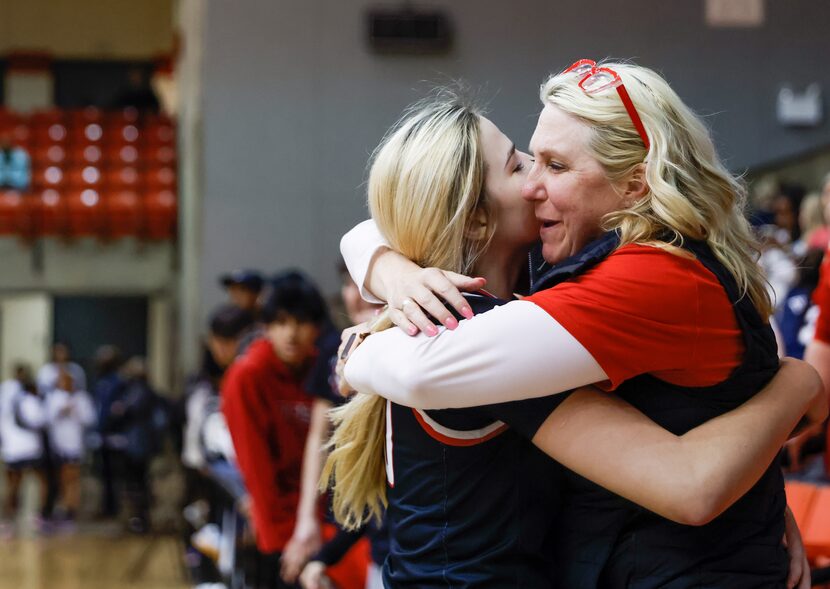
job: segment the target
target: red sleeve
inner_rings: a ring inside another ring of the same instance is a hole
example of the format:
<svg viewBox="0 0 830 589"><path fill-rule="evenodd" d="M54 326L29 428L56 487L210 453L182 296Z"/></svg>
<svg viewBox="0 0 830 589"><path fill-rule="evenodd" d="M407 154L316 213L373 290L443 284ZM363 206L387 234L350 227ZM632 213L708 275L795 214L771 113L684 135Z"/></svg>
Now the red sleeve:
<svg viewBox="0 0 830 589"><path fill-rule="evenodd" d="M268 443L268 410L258 393L255 376L248 367L241 363L236 363L231 366L222 386L222 408L233 443L238 465L248 491L251 495L256 523L272 521L279 515L273 509L279 504L274 499L277 478L276 463L272 456Z"/></svg>
<svg viewBox="0 0 830 589"><path fill-rule="evenodd" d="M830 250L828 250L820 268L819 281L817 286L813 294L813 300L819 309L814 338L819 341L830 344Z"/></svg>
<svg viewBox="0 0 830 589"><path fill-rule="evenodd" d="M707 386L723 381L740 362L743 350L741 335L730 301L716 277L694 258L674 254L654 247L631 245L622 247L597 266L577 278L527 298L543 308L589 351L610 378L603 388L614 389L624 381L641 374L649 373L669 382L684 386Z"/></svg>

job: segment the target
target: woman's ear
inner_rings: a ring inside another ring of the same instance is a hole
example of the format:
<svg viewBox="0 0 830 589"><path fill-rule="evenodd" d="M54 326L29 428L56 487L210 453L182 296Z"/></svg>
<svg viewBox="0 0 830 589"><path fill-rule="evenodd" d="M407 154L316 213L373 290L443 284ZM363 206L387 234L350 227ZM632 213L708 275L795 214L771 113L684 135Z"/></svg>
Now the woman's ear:
<svg viewBox="0 0 830 589"><path fill-rule="evenodd" d="M623 200L630 206L640 200L648 194L650 190L645 176L646 168L645 164L642 163L637 165L623 182L622 192Z"/></svg>
<svg viewBox="0 0 830 589"><path fill-rule="evenodd" d="M471 217L470 222L465 232L466 238L472 241L478 241L486 239L488 235L488 218L487 211L482 207L478 207Z"/></svg>

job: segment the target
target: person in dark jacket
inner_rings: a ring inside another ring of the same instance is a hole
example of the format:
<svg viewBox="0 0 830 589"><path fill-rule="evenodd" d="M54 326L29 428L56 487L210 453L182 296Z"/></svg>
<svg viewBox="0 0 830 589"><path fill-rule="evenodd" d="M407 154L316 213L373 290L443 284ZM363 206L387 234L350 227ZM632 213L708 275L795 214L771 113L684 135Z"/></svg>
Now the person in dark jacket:
<svg viewBox="0 0 830 589"><path fill-rule="evenodd" d="M110 421L112 428L120 435L124 442L122 468L125 495L130 511L128 526L131 531L141 533L146 532L149 525L150 494L148 474L150 460L159 448L161 432L156 422L158 409L160 405L158 397L147 380L147 372L145 360L140 357L133 357L125 365L123 371L125 382L123 393L111 406Z"/></svg>
<svg viewBox="0 0 830 589"><path fill-rule="evenodd" d="M98 377L92 390L92 394L97 414L98 431L97 442L103 488L101 515L108 518L117 516L119 510L116 466L119 462L123 448L120 437L112 429L111 411L113 404L119 400L123 393L124 383L118 371L122 363L121 352L116 346L106 345L99 348L94 355Z"/></svg>

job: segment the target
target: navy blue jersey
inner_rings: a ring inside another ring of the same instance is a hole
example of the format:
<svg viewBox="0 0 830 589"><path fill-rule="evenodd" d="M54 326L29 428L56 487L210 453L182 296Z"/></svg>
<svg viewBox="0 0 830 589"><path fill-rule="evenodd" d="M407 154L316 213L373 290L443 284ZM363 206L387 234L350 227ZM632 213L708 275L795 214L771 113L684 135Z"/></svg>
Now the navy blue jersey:
<svg viewBox="0 0 830 589"><path fill-rule="evenodd" d="M386 451L389 505L386 516L390 530L390 552L382 571L386 587L446 588L451 587L546 588L554 586L550 566L552 524L559 510L558 481L560 466L533 446L519 431L533 432L567 395L466 409L420 411L387 402ZM488 310L504 301L481 295L466 295L475 313Z"/></svg>
<svg viewBox="0 0 830 589"><path fill-rule="evenodd" d="M335 377L335 370L337 359L337 351L340 344L340 338L341 332L333 327L329 327L322 332L317 341L318 354L304 384L305 390L313 397L327 401L336 406L341 405L345 400L338 392Z"/></svg>

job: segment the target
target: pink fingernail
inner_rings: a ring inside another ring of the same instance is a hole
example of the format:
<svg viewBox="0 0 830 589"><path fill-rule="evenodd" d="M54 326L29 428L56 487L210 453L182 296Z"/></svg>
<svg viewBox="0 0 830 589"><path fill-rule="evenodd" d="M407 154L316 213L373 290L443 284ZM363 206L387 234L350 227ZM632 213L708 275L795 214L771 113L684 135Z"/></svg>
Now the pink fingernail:
<svg viewBox="0 0 830 589"><path fill-rule="evenodd" d="M474 315L472 309L469 307L462 307L461 312L461 313L465 318L469 319L473 317Z"/></svg>
<svg viewBox="0 0 830 589"><path fill-rule="evenodd" d="M453 330L457 327L458 327L458 321L453 317L448 317L444 322L444 323L448 329Z"/></svg>
<svg viewBox="0 0 830 589"><path fill-rule="evenodd" d="M410 336L414 336L417 332L418 331L417 327L413 326L412 326L408 328L407 327L407 332Z"/></svg>
<svg viewBox="0 0 830 589"><path fill-rule="evenodd" d="M438 334L438 331L436 327L430 326L427 330L426 332L428 336L434 336Z"/></svg>

